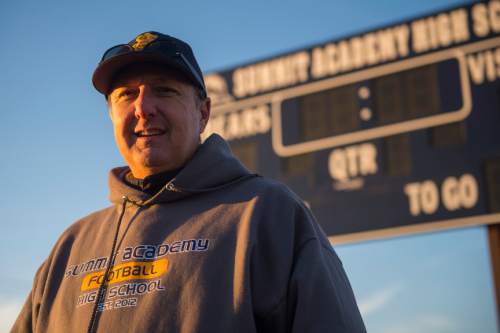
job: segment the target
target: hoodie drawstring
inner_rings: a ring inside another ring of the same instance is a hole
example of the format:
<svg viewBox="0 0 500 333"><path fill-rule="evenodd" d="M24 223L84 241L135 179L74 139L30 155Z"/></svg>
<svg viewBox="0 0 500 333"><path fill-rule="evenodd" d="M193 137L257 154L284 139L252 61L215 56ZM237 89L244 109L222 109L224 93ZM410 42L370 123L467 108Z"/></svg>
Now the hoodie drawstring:
<svg viewBox="0 0 500 333"><path fill-rule="evenodd" d="M88 328L86 333L94 333L99 318L98 311L99 304L103 301L107 288L107 280L110 272L114 264L115 260L115 249L119 233L120 228L125 211L128 199L125 195L122 198L122 207L120 215L117 224L112 245L111 252L105 272L104 276L103 281L100 285L98 290L96 300L93 309L92 315L90 319Z"/></svg>

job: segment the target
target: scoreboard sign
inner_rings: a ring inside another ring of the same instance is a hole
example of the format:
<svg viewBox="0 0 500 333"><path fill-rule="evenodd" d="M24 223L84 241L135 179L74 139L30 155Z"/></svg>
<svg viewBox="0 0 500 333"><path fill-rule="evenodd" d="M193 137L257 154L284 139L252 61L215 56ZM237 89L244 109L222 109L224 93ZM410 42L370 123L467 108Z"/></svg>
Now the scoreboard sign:
<svg viewBox="0 0 500 333"><path fill-rule="evenodd" d="M500 0L465 5L345 38L324 43L207 75L206 84L213 103L212 116L205 135L216 132L228 140L233 151L249 169L287 184L303 198L329 236L337 243L357 241L443 229L496 223L500 222Z"/></svg>

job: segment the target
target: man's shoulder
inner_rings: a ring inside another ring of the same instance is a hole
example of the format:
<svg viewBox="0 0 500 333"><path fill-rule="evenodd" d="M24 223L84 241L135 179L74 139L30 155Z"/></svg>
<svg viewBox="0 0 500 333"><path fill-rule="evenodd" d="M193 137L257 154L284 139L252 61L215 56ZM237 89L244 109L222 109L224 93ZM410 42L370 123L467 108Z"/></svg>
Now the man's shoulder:
<svg viewBox="0 0 500 333"><path fill-rule="evenodd" d="M64 238L78 235L78 234L87 232L91 229L98 227L102 222L107 220L116 210L116 206L112 205L107 207L97 210L77 220L67 227L65 231L62 233L60 238Z"/></svg>
<svg viewBox="0 0 500 333"><path fill-rule="evenodd" d="M270 217L280 213L283 210L290 212L307 209L302 199L297 195L287 186L279 181L259 175L250 175L228 183L214 190L205 192L206 196L192 197L195 200L206 200L213 202L235 203L239 205L243 203L252 206L254 213L259 213L253 216L259 215Z"/></svg>
<svg viewBox="0 0 500 333"><path fill-rule="evenodd" d="M291 189L286 185L280 181L262 176L259 176L252 178L243 185L247 187L247 190L253 192L253 194L257 196L263 200L271 200L275 202L280 202L284 204L288 203L293 205L304 206L304 201Z"/></svg>
<svg viewBox="0 0 500 333"><path fill-rule="evenodd" d="M86 216L79 219L66 228L60 235L54 245L47 259L44 264L45 268L50 270L52 265L60 263L60 260L67 261L69 254L76 248L82 249L82 244L87 244L95 239L100 232L100 229L116 211L116 209L113 205L90 213Z"/></svg>

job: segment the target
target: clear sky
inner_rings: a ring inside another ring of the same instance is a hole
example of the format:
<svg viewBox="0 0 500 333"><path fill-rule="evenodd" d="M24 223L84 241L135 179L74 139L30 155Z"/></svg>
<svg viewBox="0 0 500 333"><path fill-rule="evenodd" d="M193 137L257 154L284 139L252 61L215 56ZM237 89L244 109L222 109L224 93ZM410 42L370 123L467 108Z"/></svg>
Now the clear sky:
<svg viewBox="0 0 500 333"><path fill-rule="evenodd" d="M449 0L388 1L277 1L273 0L235 1L83 1L5 1L0 4L0 40L2 44L0 55L0 93L2 98L0 138L5 150L0 164L0 185L4 190L0 205L2 215L0 241L2 272L0 276L0 332L8 330L30 289L33 275L62 231L77 219L97 209L107 206L107 170L124 163L115 148L104 99L92 87L90 77L104 50L113 45L127 42L140 32L155 30L179 37L191 43L204 72L213 71L355 33L461 3ZM497 332L485 228L474 228L435 234L341 246L336 248L349 274L369 332Z"/></svg>

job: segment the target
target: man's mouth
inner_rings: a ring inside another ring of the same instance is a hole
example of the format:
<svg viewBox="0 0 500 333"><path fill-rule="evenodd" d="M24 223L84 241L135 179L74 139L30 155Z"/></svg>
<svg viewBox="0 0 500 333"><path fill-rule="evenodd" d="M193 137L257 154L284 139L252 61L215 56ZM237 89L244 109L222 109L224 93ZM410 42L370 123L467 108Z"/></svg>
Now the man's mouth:
<svg viewBox="0 0 500 333"><path fill-rule="evenodd" d="M160 129L144 129L146 130L142 130L134 132L134 134L138 137L150 137L159 136L165 134L165 131Z"/></svg>

